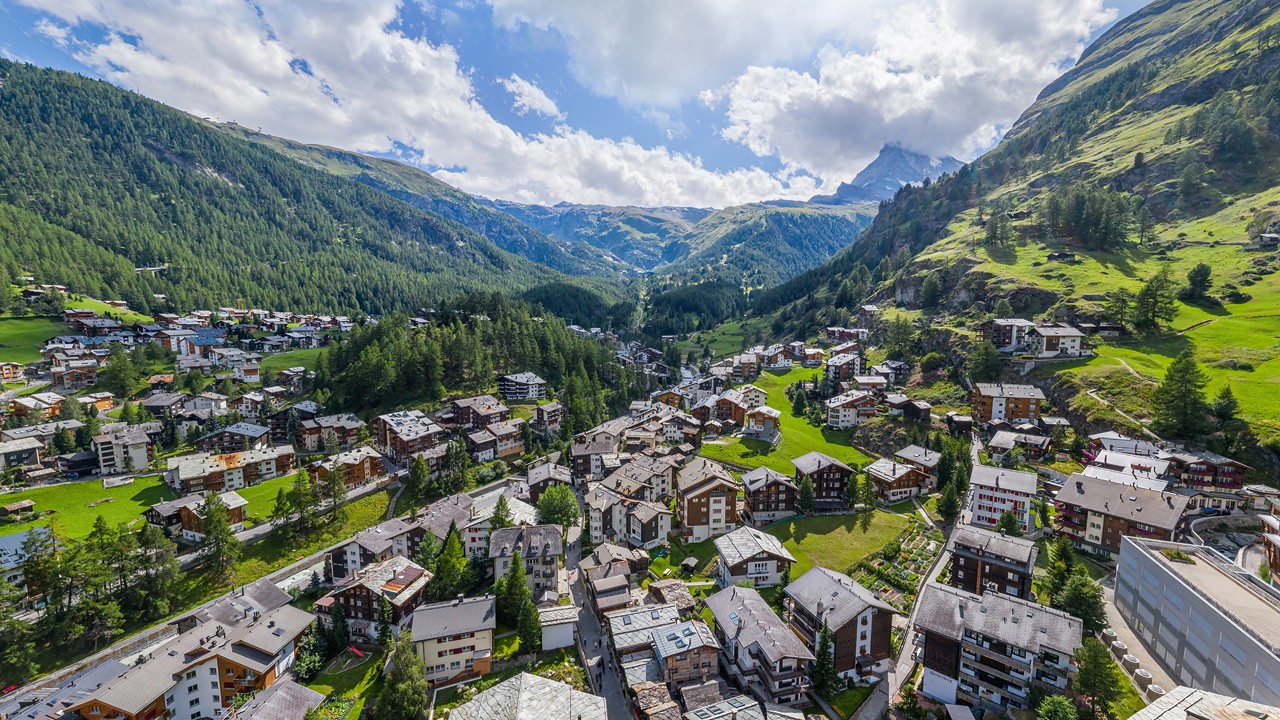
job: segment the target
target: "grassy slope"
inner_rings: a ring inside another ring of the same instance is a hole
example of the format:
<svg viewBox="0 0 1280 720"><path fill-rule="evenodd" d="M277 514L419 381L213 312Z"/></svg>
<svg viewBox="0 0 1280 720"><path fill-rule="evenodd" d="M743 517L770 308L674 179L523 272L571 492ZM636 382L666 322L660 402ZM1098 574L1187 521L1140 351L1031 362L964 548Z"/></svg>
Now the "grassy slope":
<svg viewBox="0 0 1280 720"><path fill-rule="evenodd" d="M88 536L97 517L101 515L111 524L141 522L142 514L153 504L175 498L174 492L156 475L137 478L133 484L105 490L101 481L93 480L31 489L11 494L0 495L0 505L28 499L35 500L37 512L56 511L53 515L33 521L0 524L0 535L12 534L39 525L51 524L63 536L78 540ZM91 504L106 498L113 498L109 503Z"/></svg>
<svg viewBox="0 0 1280 720"><path fill-rule="evenodd" d="M10 318L0 319L0 362L33 363L41 358L40 350L48 339L68 332L69 328L58 319L39 317L41 318Z"/></svg>
<svg viewBox="0 0 1280 720"><path fill-rule="evenodd" d="M792 459L816 450L847 463L863 466L870 460L866 455L849 445L850 432L846 431L839 432L811 426L805 418L793 415L790 403L784 393L786 386L796 381L813 379L820 370L795 368L787 372L766 371L752 383L768 393L767 404L781 411L782 438L777 446L770 447L766 442L729 437L723 444L713 441L704 443L700 454L712 459L749 467L766 466L788 475L794 474Z"/></svg>
<svg viewBox="0 0 1280 720"><path fill-rule="evenodd" d="M265 357L260 364L261 370L276 372L293 367L301 366L309 369L313 369L320 355L324 351L321 347L293 350Z"/></svg>

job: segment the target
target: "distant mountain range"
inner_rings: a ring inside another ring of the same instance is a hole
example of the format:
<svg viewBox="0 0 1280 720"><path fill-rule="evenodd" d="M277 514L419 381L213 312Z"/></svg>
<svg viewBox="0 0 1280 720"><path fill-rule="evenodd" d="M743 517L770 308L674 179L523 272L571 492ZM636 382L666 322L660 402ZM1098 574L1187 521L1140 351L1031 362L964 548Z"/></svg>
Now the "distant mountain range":
<svg viewBox="0 0 1280 720"><path fill-rule="evenodd" d="M843 204L863 202L877 203L883 200L891 200L903 185L922 183L925 179L934 180L945 174L955 172L965 164L950 156L935 158L912 151L899 144L886 144L874 160L858 173L850 183L842 183L833 195L821 195L811 198L810 202L825 204Z"/></svg>

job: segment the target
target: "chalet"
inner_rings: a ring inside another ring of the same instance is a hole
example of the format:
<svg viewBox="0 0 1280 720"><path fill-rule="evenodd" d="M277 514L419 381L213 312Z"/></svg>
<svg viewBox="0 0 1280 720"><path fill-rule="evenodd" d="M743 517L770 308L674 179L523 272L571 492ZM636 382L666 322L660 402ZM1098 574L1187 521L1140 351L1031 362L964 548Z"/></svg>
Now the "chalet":
<svg viewBox="0 0 1280 720"><path fill-rule="evenodd" d="M17 396L10 403L10 411L13 416L23 418L36 414L41 414L47 419L58 416L61 412L61 407L65 399L62 395L51 392L41 392L26 396Z"/></svg>
<svg viewBox="0 0 1280 720"><path fill-rule="evenodd" d="M722 422L731 422L736 425L740 426L744 425L746 412L751 408L741 391L734 389L724 391L717 399L715 406L715 417Z"/></svg>
<svg viewBox="0 0 1280 720"><path fill-rule="evenodd" d="M948 577L951 586L979 595L989 592L1001 592L1015 597L1034 601L1032 582L1038 550L1035 542L976 526L960 524L955 527L948 542L948 550L953 554Z"/></svg>
<svg viewBox="0 0 1280 720"><path fill-rule="evenodd" d="M863 340L868 334L867 329L857 328L833 327L824 328L821 340L826 343L831 344L836 344L850 342L857 342Z"/></svg>
<svg viewBox="0 0 1280 720"><path fill-rule="evenodd" d="M768 603L755 589L730 586L705 599L713 618L718 644L723 648L722 663L731 681L751 694L757 701L782 706L808 706L809 666L816 658L804 643L773 611Z"/></svg>
<svg viewBox="0 0 1280 720"><path fill-rule="evenodd" d="M533 426L538 429L558 433L564 418L564 406L556 400L536 407L533 416Z"/></svg>
<svg viewBox="0 0 1280 720"><path fill-rule="evenodd" d="M979 336L981 340L990 342L1002 351L1008 352L1025 347L1029 343L1029 338L1035 327L1035 322L1018 318L997 318L982 323L979 327Z"/></svg>
<svg viewBox="0 0 1280 720"><path fill-rule="evenodd" d="M888 458L881 458L865 468L867 478L874 483L877 498L886 503L893 503L929 492L933 485L933 478L914 465L900 463Z"/></svg>
<svg viewBox="0 0 1280 720"><path fill-rule="evenodd" d="M1205 450L1178 449L1169 452L1170 472L1179 483L1195 487L1210 487L1223 490L1237 490L1243 487L1245 473L1253 468L1245 464L1227 457Z"/></svg>
<svg viewBox="0 0 1280 720"><path fill-rule="evenodd" d="M755 525L763 525L796 514L797 486L788 476L766 467L761 467L741 475L744 493L743 519Z"/></svg>
<svg viewBox="0 0 1280 720"><path fill-rule="evenodd" d="M340 473L344 483L349 489L368 483L384 473L382 458L376 450L365 445L348 451L342 452L326 459L313 462L307 469L313 483L319 484L334 472Z"/></svg>
<svg viewBox="0 0 1280 720"><path fill-rule="evenodd" d="M44 447L44 443L40 439L33 437L19 439L0 442L0 469L5 470L40 464L40 455Z"/></svg>
<svg viewBox="0 0 1280 720"><path fill-rule="evenodd" d="M781 345L774 345L763 349L757 353L761 367L768 369L788 369L792 366L793 362L786 349Z"/></svg>
<svg viewBox="0 0 1280 720"><path fill-rule="evenodd" d="M737 505L738 483L722 465L698 456L681 470L677 477L677 498L676 511L687 542L698 542L730 531L738 526L738 509Z"/></svg>
<svg viewBox="0 0 1280 720"><path fill-rule="evenodd" d="M181 408L191 397L185 393L177 392L154 392L142 401L141 407L154 417L163 417L171 414Z"/></svg>
<svg viewBox="0 0 1280 720"><path fill-rule="evenodd" d="M525 421L522 417L494 423L488 426L487 431L494 437L494 452L496 458L520 457L525 453L524 430Z"/></svg>
<svg viewBox="0 0 1280 720"><path fill-rule="evenodd" d="M9 441L33 438L39 440L42 445L47 447L49 440L60 430L66 430L74 435L79 429L86 427L80 420L63 420L22 427L9 428L0 432L0 441Z"/></svg>
<svg viewBox="0 0 1280 720"><path fill-rule="evenodd" d="M433 575L406 557L395 556L357 572L337 584L333 590L315 602L315 613L321 616L332 616L335 607L342 607L352 640L373 641L377 639L377 626L380 607L384 599L391 605L391 628L397 634L409 621L422 596L424 589Z"/></svg>
<svg viewBox="0 0 1280 720"><path fill-rule="evenodd" d="M547 591L559 593L563 572L564 549L563 544L563 528L559 525L524 525L494 530L490 533L488 555L495 578L506 575L512 561L524 561L527 583L532 597L538 597Z"/></svg>
<svg viewBox="0 0 1280 720"><path fill-rule="evenodd" d="M1066 326L1037 326L1033 330L1028 339L1029 350L1038 358L1069 357L1078 357L1084 354L1084 333L1074 327Z"/></svg>
<svg viewBox="0 0 1280 720"><path fill-rule="evenodd" d="M430 682L443 684L455 678L486 675L490 672L496 621L496 600L493 595L469 598L460 597L442 602L421 606L414 610L411 623L413 649L424 665L426 678Z"/></svg>
<svg viewBox="0 0 1280 720"><path fill-rule="evenodd" d="M14 362L0 362L0 380L7 382L14 382L24 379L24 365Z"/></svg>
<svg viewBox="0 0 1280 720"><path fill-rule="evenodd" d="M570 455L574 476L578 478L591 479L598 478L603 474L604 468L603 457L608 454L616 451L615 445L607 441L594 441L592 442L578 442L570 447Z"/></svg>
<svg viewBox="0 0 1280 720"><path fill-rule="evenodd" d="M204 539L204 508L206 496L194 495L177 502L176 512L182 538L188 542L197 543ZM232 532L239 532L244 529L245 511L248 502L236 492L228 491L217 495L226 509L227 521ZM167 531L174 530L169 527L161 527ZM148 517L148 523L152 518Z"/></svg>
<svg viewBox="0 0 1280 720"><path fill-rule="evenodd" d="M791 460L795 468L794 482L798 487L805 478L809 478L813 484L816 498L820 505L824 504L844 506L848 483L853 479L854 470L840 461L821 453L815 451Z"/></svg>
<svg viewBox="0 0 1280 720"><path fill-rule="evenodd" d="M1054 500L1058 510L1058 532L1070 538L1075 547L1115 559L1119 554L1122 537L1128 535L1159 540L1176 541L1184 529L1184 516L1189 500L1186 496L1131 486L1127 487L1107 480L1076 474L1069 478Z"/></svg>
<svg viewBox="0 0 1280 720"><path fill-rule="evenodd" d="M1039 460L1046 455L1051 444L1051 439L1043 435L1000 430L996 432L988 442L987 446L990 459L997 463L1002 462L1003 458L1016 449L1021 451L1025 459L1032 461Z"/></svg>
<svg viewBox="0 0 1280 720"><path fill-rule="evenodd" d="M871 675L877 664L890 658L892 620L897 611L873 592L843 573L816 566L782 589L783 617L790 628L805 644L811 652L816 652L821 631L824 624L831 629L835 669L841 677L865 677Z"/></svg>
<svg viewBox="0 0 1280 720"><path fill-rule="evenodd" d="M53 366L50 370L50 378L54 386L65 391L73 391L85 388L97 382L99 370L99 364L97 360L91 359L69 361L63 364Z"/></svg>
<svg viewBox="0 0 1280 720"><path fill-rule="evenodd" d="M87 414L91 409L100 413L105 413L115 408L115 396L113 393L102 391L75 396L74 399L79 402Z"/></svg>
<svg viewBox="0 0 1280 720"><path fill-rule="evenodd" d="M355 444L362 430L367 426L361 419L350 413L332 415L316 416L301 420L298 424L298 440L305 450L314 452L329 447L340 448L349 448Z"/></svg>
<svg viewBox="0 0 1280 720"><path fill-rule="evenodd" d="M911 366L907 363L895 360L887 360L868 369L869 373L875 375L879 375L883 377L892 385L896 385L904 383L909 378L911 371Z"/></svg>
<svg viewBox="0 0 1280 720"><path fill-rule="evenodd" d="M573 485L572 473L569 468L549 462L529 469L527 473L527 485L531 503L535 505L543 492L556 485Z"/></svg>
<svg viewBox="0 0 1280 720"><path fill-rule="evenodd" d="M869 393L856 390L828 399L825 404L827 411L827 425L833 429L840 430L848 429L861 424L879 415L878 405L875 397Z"/></svg>
<svg viewBox="0 0 1280 720"><path fill-rule="evenodd" d="M781 412L774 408L762 405L749 410L744 417L745 421L743 432L745 437L762 440L774 445L778 442L781 434L780 430Z"/></svg>
<svg viewBox="0 0 1280 720"><path fill-rule="evenodd" d="M95 685L85 687L64 705L66 716L89 720L162 718L167 717L224 717L235 711L235 698L266 691L291 669L301 637L315 621L313 614L288 604L289 594L252 588L242 588L221 603L177 621L179 634L153 648L144 664L101 666L105 672L95 674ZM258 596L271 598L269 605L257 600ZM195 678L213 678L208 682Z"/></svg>
<svg viewBox="0 0 1280 720"><path fill-rule="evenodd" d="M888 388L889 384L888 380L882 376L878 375L855 375L841 384L841 388L849 392L858 391L875 394L884 394Z"/></svg>
<svg viewBox="0 0 1280 720"><path fill-rule="evenodd" d="M961 701L971 704L1027 709L1033 689L1052 695L1065 694L1076 667L1073 654L1083 641L1082 621L1062 611L1002 593L975 594L940 584L928 584L918 599L914 618L918 641L922 646L923 671L920 692L938 702L952 704Z"/></svg>
<svg viewBox="0 0 1280 720"><path fill-rule="evenodd" d="M163 477L167 485L179 493L186 494L212 491L237 490L256 485L263 481L292 473L295 466L295 455L292 447L285 445L228 453L202 453L169 458Z"/></svg>
<svg viewBox="0 0 1280 720"><path fill-rule="evenodd" d="M255 363L247 363L235 367L232 373L233 379L239 382L252 384L262 382L261 367Z"/></svg>
<svg viewBox="0 0 1280 720"><path fill-rule="evenodd" d="M776 537L751 527L742 527L715 538L714 543L720 558L715 577L722 588L745 582L754 587L771 587L779 584L795 562L795 558Z"/></svg>
<svg viewBox="0 0 1280 720"><path fill-rule="evenodd" d="M490 462L496 458L497 438L488 430L482 428L465 435L465 442L468 453L474 462L480 463Z"/></svg>
<svg viewBox="0 0 1280 720"><path fill-rule="evenodd" d="M922 472L934 478L937 478L937 468L941 458L941 453L915 445L909 445L896 452L894 457L902 463L913 466Z"/></svg>
<svg viewBox="0 0 1280 720"><path fill-rule="evenodd" d="M498 394L508 401L527 400L537 400L547 398L546 381L531 372L520 373L502 376L498 379Z"/></svg>
<svg viewBox="0 0 1280 720"><path fill-rule="evenodd" d="M265 413L270 413L273 404L265 394L259 391L251 391L230 399L228 405L230 409L238 414L243 418L257 419Z"/></svg>
<svg viewBox="0 0 1280 720"><path fill-rule="evenodd" d="M461 427L467 429L484 428L494 423L510 419L510 410L504 405L491 395L482 395L453 401L452 409L454 421Z"/></svg>
<svg viewBox="0 0 1280 720"><path fill-rule="evenodd" d="M262 449L269 446L269 428L246 422L240 422L212 432L198 439L195 445L197 450L202 452L225 453L231 453L255 449Z"/></svg>
<svg viewBox="0 0 1280 720"><path fill-rule="evenodd" d="M395 463L408 463L413 456L436 447L443 439L446 431L419 410L408 410L381 415L373 420L373 431L376 447Z"/></svg>
<svg viewBox="0 0 1280 720"><path fill-rule="evenodd" d="M873 304L866 304L859 307L858 317L860 324L865 327L874 327L879 317L880 312L880 308Z"/></svg>
<svg viewBox="0 0 1280 720"><path fill-rule="evenodd" d="M1035 422L1039 419L1042 405L1046 399L1044 393L1037 387L1030 385L976 383L973 393L974 415L977 421L985 424L997 420L1004 420L1012 423L1025 422Z"/></svg>
<svg viewBox="0 0 1280 720"><path fill-rule="evenodd" d="M862 355L854 353L835 355L827 360L824 373L824 377L828 380L835 383L843 382L862 374L865 366L865 360Z"/></svg>

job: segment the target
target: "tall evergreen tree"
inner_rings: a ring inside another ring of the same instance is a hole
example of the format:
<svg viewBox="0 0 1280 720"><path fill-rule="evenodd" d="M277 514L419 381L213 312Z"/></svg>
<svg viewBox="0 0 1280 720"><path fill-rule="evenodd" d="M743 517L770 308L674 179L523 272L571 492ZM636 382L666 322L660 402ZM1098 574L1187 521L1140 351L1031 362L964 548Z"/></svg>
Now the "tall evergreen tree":
<svg viewBox="0 0 1280 720"><path fill-rule="evenodd" d="M801 480L798 486L797 503L797 507L803 514L809 514L813 512L816 507L816 495L812 479L806 475Z"/></svg>
<svg viewBox="0 0 1280 720"><path fill-rule="evenodd" d="M815 659L811 676L811 681L815 690L821 695L829 697L839 691L841 685L834 658L834 646L832 632L828 624L824 621L819 633L817 645L814 653Z"/></svg>
<svg viewBox="0 0 1280 720"><path fill-rule="evenodd" d="M1110 656L1106 647L1094 637L1086 636L1081 647L1075 653L1078 669L1073 685L1076 692L1088 700L1092 714L1096 717L1102 714L1110 717L1113 704L1120 699L1126 679Z"/></svg>
<svg viewBox="0 0 1280 720"><path fill-rule="evenodd" d="M234 577L234 567L240 556L242 547L230 525L227 508L219 496L211 492L206 497L200 508L201 523L204 536L200 543L203 560L210 572L211 576L221 581L231 581Z"/></svg>
<svg viewBox="0 0 1280 720"><path fill-rule="evenodd" d="M389 671L382 691L378 697L374 715L381 720L420 720L430 698L430 685L425 677L425 666L413 647L410 633L402 633L391 654Z"/></svg>
<svg viewBox="0 0 1280 720"><path fill-rule="evenodd" d="M455 527L451 526L436 564L436 574L428 583L429 593L434 601L439 601L451 598L464 589L469 564L465 554L460 535Z"/></svg>
<svg viewBox="0 0 1280 720"><path fill-rule="evenodd" d="M957 489L956 483L949 483L945 487L936 505L937 511L945 524L953 524L958 518L961 511L961 504Z"/></svg>
<svg viewBox="0 0 1280 720"><path fill-rule="evenodd" d="M1183 351L1168 367L1164 378L1157 387L1154 396L1155 427L1158 432L1185 438L1193 438L1204 432L1209 408L1204 397L1204 388L1207 383L1207 377L1199 367L1192 351L1188 349Z"/></svg>
<svg viewBox="0 0 1280 720"><path fill-rule="evenodd" d="M515 526L511 510L505 494L502 494L497 501L491 521L491 531Z"/></svg>
<svg viewBox="0 0 1280 720"><path fill-rule="evenodd" d="M535 652L541 649L542 633L540 619L537 609L532 600L526 598L520 608L517 625L521 648L529 652Z"/></svg>

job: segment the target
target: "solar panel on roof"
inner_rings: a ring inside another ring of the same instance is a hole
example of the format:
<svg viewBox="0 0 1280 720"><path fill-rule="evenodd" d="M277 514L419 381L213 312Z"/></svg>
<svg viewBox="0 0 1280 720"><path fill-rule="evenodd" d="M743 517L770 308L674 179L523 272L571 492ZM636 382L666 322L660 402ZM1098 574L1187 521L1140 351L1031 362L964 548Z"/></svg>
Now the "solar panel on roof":
<svg viewBox="0 0 1280 720"><path fill-rule="evenodd" d="M733 698L728 701L728 704L735 708L740 708L745 707L745 703L739 698Z"/></svg>
<svg viewBox="0 0 1280 720"><path fill-rule="evenodd" d="M660 615L659 611L655 610L651 611L651 618L655 620L659 619Z"/></svg>
<svg viewBox="0 0 1280 720"><path fill-rule="evenodd" d="M624 625L628 625L632 624L632 618L629 616L625 616L624 618L623 616L623 621Z"/></svg>

